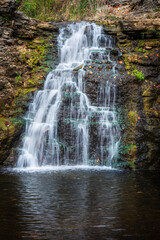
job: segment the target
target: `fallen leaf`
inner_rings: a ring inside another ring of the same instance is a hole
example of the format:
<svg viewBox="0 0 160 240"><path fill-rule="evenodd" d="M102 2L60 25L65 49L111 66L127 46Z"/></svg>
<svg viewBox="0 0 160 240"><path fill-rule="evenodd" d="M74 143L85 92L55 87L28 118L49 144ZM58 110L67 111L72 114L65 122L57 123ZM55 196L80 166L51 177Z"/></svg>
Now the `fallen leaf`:
<svg viewBox="0 0 160 240"><path fill-rule="evenodd" d="M6 127L10 126L10 123L7 121L5 121L5 125Z"/></svg>

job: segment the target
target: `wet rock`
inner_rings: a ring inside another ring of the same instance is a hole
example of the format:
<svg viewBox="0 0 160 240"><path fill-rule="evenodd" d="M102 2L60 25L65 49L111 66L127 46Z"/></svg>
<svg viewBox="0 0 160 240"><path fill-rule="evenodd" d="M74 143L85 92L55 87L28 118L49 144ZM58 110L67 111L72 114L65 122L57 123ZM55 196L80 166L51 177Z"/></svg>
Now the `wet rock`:
<svg viewBox="0 0 160 240"><path fill-rule="evenodd" d="M28 102L33 99L33 92L39 88L40 89L43 85L43 81L47 71L49 71L52 63L52 68L56 63L58 50L56 46L58 28L50 23L46 23L27 17L22 13L17 11L18 4L16 0L1 0L0 3L0 153L1 155L0 164L2 164L9 154L11 149L15 144L22 132L23 126L23 116L28 108ZM10 120L11 124L7 129L4 122ZM51 63L50 59L48 59L47 52L50 51L50 57L55 61ZM43 69L42 66L42 59L47 62L43 64Z"/></svg>
<svg viewBox="0 0 160 240"><path fill-rule="evenodd" d="M157 7L159 7L160 5L160 4L159 0L131 0L131 4L132 8L133 9L137 10L145 8L143 9L151 9Z"/></svg>
<svg viewBox="0 0 160 240"><path fill-rule="evenodd" d="M149 46L146 46L145 49L147 50L151 50L153 48Z"/></svg>
<svg viewBox="0 0 160 240"><path fill-rule="evenodd" d="M83 64L79 66L74 69L73 70L73 71L77 71L81 69L82 68L84 64Z"/></svg>
<svg viewBox="0 0 160 240"><path fill-rule="evenodd" d="M45 30L52 31L56 29L57 32L57 27L56 27L52 24L48 22L42 22L38 24L37 27L43 30Z"/></svg>
<svg viewBox="0 0 160 240"><path fill-rule="evenodd" d="M0 90L4 89L6 84L6 81L0 80Z"/></svg>

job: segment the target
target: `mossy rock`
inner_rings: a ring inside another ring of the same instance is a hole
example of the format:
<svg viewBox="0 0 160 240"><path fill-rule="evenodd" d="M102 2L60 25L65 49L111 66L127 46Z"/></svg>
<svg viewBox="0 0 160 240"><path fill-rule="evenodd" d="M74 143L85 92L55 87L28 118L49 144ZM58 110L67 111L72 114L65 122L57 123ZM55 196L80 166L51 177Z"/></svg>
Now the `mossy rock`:
<svg viewBox="0 0 160 240"><path fill-rule="evenodd" d="M136 126L138 118L138 116L137 111L129 111L128 115L128 119L129 123L133 126Z"/></svg>

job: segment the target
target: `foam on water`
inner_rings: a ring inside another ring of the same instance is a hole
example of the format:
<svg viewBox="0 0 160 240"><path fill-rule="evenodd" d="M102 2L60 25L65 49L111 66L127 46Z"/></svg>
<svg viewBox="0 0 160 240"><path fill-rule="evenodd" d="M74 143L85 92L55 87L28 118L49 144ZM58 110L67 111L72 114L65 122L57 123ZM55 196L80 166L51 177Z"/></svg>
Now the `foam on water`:
<svg viewBox="0 0 160 240"><path fill-rule="evenodd" d="M10 171L15 172L20 172L18 173L24 172L28 173L37 172L49 172L66 171L115 171L113 170L117 171L117 169L115 168L104 166L88 166L84 165L68 166L65 165L61 166L51 166L47 165L49 166L36 167L18 168L14 168L10 169ZM8 168L7 171L9 170Z"/></svg>

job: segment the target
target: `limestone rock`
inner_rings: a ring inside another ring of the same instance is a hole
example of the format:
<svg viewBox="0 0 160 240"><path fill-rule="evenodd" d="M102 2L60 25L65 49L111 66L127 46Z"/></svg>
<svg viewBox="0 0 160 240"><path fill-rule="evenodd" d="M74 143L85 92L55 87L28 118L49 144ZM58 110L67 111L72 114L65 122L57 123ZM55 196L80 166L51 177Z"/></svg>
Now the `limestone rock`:
<svg viewBox="0 0 160 240"><path fill-rule="evenodd" d="M8 14L13 14L13 13L17 8L19 4L18 3L16 0L1 0L0 3L0 14L6 14L10 13Z"/></svg>
<svg viewBox="0 0 160 240"><path fill-rule="evenodd" d="M52 31L52 30L57 29L54 25L48 22L42 22L37 25L38 28Z"/></svg>
<svg viewBox="0 0 160 240"><path fill-rule="evenodd" d="M46 56L45 49L45 45L50 46L48 42L57 40L57 36L51 35L56 32L58 28L49 23L45 23L28 17L22 13L16 11L18 4L16 0L1 0L0 3L0 153L1 155L0 164L2 164L9 154L11 149L22 132L23 126L22 116L26 112L28 103L26 102L31 100L33 96L33 92L38 88L42 87L43 81L42 73L45 74L44 70L40 69L42 62L42 57ZM4 123L10 119L11 119L11 124L7 129ZM56 48L55 45L55 58L57 58ZM33 72L36 77L33 79ZM34 43L35 38L37 41Z"/></svg>

